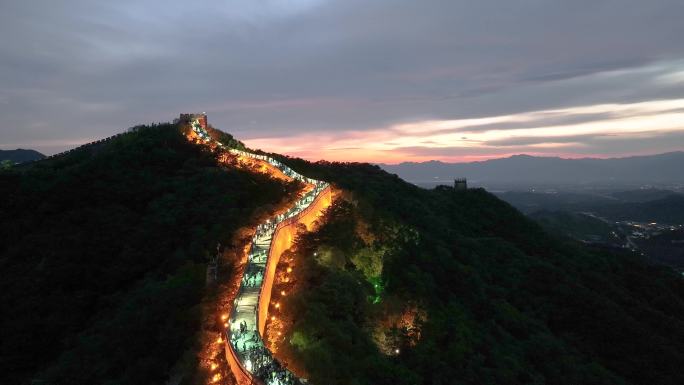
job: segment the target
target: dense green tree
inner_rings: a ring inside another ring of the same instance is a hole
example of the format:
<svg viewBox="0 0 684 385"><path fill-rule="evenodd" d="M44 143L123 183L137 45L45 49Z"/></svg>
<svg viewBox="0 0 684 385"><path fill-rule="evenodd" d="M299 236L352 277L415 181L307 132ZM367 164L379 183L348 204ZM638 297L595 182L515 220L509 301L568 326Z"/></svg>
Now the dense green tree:
<svg viewBox="0 0 684 385"><path fill-rule="evenodd" d="M459 191L444 186L425 191L369 164L310 162L277 156L302 174L331 182L345 193L327 212L322 225L313 233L299 234L294 251L303 289L282 299L295 316L287 349L304 364L313 384L684 384L684 279L668 268L649 265L636 255L595 250L552 236L507 204L481 189ZM233 232L258 211L270 207L298 186L216 164L216 154L186 141L174 125L141 126L110 141L85 147L60 157L18 166L0 173L0 304L5 311L0 323L0 383L23 384L37 378L55 384L121 384L164 383L170 369L190 346L199 321L198 303L204 290L206 261L218 241L226 246ZM235 145L242 145L226 134L220 138Z"/></svg>
<svg viewBox="0 0 684 385"><path fill-rule="evenodd" d="M276 203L296 188L265 176L219 166L214 153L187 141L175 125L140 126L110 141L83 147L66 155L19 166L0 174L0 282L0 306L5 310L0 322L0 384L22 384L38 378L56 384L137 384L164 383L170 369L192 345L193 334L200 328L198 306L204 289L207 256L215 252L217 243L228 246L233 233L248 222L257 208Z"/></svg>
<svg viewBox="0 0 684 385"><path fill-rule="evenodd" d="M300 237L297 246L298 258L314 266L305 268L307 289L287 299L295 314L295 356L304 361L314 383L511 384L684 384L684 374L678 369L684 362L684 279L668 268L649 265L637 255L590 249L552 236L507 204L481 189L458 191L444 185L428 191L406 183L372 165L322 162L314 163L282 157L283 161L307 175L327 180L346 190L346 202L339 202L328 211L325 223L317 232ZM427 311L418 342L412 345L405 331L390 328L379 334L375 330L386 321L390 304L419 304ZM310 258L314 248L342 250L345 270L333 269ZM383 300L376 302L374 286L365 283L378 271L384 289ZM378 335L401 348L398 355L389 354L371 337ZM360 224L369 224L366 236L359 233ZM352 292L366 301L349 301ZM338 313L329 311L340 306L345 310ZM337 289L331 290L329 281L334 281ZM337 364L350 370L341 372Z"/></svg>

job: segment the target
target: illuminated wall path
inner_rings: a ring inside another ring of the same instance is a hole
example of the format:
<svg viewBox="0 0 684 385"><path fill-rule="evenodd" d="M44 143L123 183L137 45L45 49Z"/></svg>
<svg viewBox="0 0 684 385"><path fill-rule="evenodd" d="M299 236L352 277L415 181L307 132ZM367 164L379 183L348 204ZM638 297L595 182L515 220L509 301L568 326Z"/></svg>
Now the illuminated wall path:
<svg viewBox="0 0 684 385"><path fill-rule="evenodd" d="M280 364L266 347L262 338L267 320L275 272L281 253L292 246L297 230L298 225L302 224L310 229L314 222L331 203L332 198L330 186L324 182L304 177L280 162L272 158L227 147L211 138L196 120L190 123L194 134L206 143L220 147L239 157L251 158L268 163L290 178L299 180L308 185L304 195L284 213L277 215L258 225L249 250L247 263L237 296L234 301L225 335L227 360L239 384L287 385L304 383Z"/></svg>

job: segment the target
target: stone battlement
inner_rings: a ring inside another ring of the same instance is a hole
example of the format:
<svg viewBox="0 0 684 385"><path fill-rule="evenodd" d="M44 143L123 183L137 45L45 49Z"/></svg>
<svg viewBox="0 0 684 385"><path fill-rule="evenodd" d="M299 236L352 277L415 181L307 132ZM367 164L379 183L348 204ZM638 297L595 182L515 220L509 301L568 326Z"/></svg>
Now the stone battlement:
<svg viewBox="0 0 684 385"><path fill-rule="evenodd" d="M206 113L181 113L180 115L179 122L184 123L189 123L193 121L194 120L198 120L199 123L202 129L207 129L207 117Z"/></svg>
<svg viewBox="0 0 684 385"><path fill-rule="evenodd" d="M467 190L467 179L465 178L458 178L460 179L455 179L454 184L454 188L457 190Z"/></svg>

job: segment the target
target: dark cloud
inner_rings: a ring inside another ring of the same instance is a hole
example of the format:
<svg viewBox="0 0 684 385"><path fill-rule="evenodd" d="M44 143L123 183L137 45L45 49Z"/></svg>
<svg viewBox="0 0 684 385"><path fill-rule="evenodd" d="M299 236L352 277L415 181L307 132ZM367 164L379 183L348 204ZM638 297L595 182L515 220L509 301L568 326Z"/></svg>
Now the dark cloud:
<svg viewBox="0 0 684 385"><path fill-rule="evenodd" d="M40 143L39 149L52 153L64 148L66 142L105 136L137 123L173 119L181 111L207 111L213 123L244 138L262 138L308 132L335 132L343 129L366 130L414 120L477 117L597 103L619 103L682 96L684 84L664 84L653 81L659 76L683 70L684 3L678 0L476 1L454 0L338 0L250 0L191 2L174 0L137 2L132 0L111 1L59 0L44 2L5 0L0 5L0 101L0 145Z"/></svg>
<svg viewBox="0 0 684 385"><path fill-rule="evenodd" d="M656 132L638 133L631 135L598 135L592 138L588 138L579 146L572 151L576 154L583 155L589 155L620 156L626 154L649 154L654 152L650 149L656 148L660 152L682 151L684 140L684 130L680 131L670 131Z"/></svg>

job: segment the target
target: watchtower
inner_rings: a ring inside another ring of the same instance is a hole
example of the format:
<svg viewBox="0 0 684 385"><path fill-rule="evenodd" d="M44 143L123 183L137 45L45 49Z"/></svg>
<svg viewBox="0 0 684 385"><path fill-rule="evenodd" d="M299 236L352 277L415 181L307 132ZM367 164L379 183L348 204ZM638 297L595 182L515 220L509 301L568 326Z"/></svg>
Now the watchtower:
<svg viewBox="0 0 684 385"><path fill-rule="evenodd" d="M467 190L467 179L465 178L458 178L460 179L455 179L454 184L455 191L456 190Z"/></svg>
<svg viewBox="0 0 684 385"><path fill-rule="evenodd" d="M207 129L207 117L206 113L202 112L204 113L181 113L180 116L179 121L182 123L190 123L196 119L199 123L201 128L205 130Z"/></svg>

